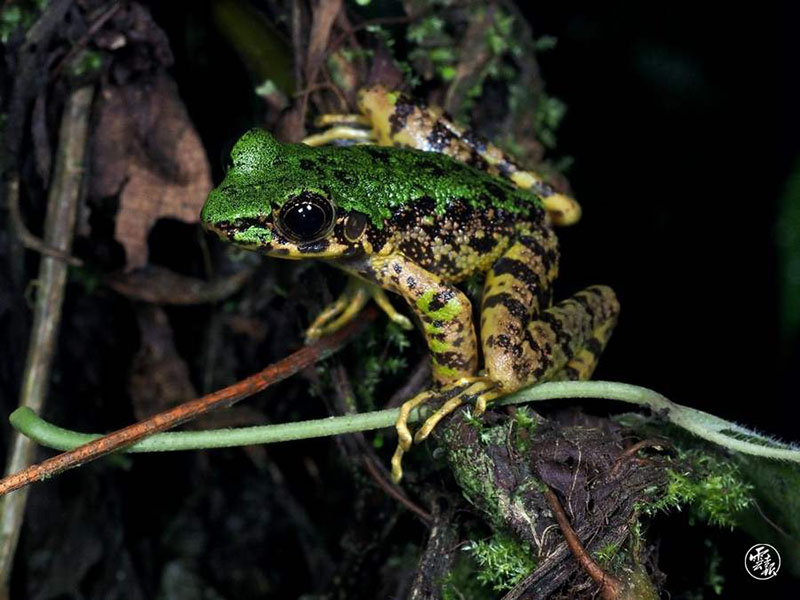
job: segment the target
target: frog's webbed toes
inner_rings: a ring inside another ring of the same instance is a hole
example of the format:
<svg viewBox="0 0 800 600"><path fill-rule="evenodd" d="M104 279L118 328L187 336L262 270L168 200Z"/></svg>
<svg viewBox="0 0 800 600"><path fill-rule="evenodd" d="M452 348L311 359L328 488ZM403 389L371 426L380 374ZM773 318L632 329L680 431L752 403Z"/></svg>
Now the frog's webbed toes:
<svg viewBox="0 0 800 600"><path fill-rule="evenodd" d="M488 402L502 395L497 383L492 381L485 377L466 377L439 390L426 391L416 396L402 405L396 424L398 435L398 445L392 460L392 471L394 480L398 483L402 476L402 457L410 448L413 442L420 443L428 437L442 419L456 410L464 403L475 402L476 406L475 414L482 414L485 410ZM408 421L412 410L435 401L443 402L425 421L413 437L408 426Z"/></svg>
<svg viewBox="0 0 800 600"><path fill-rule="evenodd" d="M386 292L380 287L374 286L371 291L372 297L376 303L386 314L392 321L404 329L409 330L413 329L414 325L410 319L395 309L388 298Z"/></svg>
<svg viewBox="0 0 800 600"><path fill-rule="evenodd" d="M364 306L370 298L370 290L367 284L351 278L342 294L332 303L323 310L305 332L305 338L308 343L336 331L353 319Z"/></svg>
<svg viewBox="0 0 800 600"><path fill-rule="evenodd" d="M405 329L413 329L413 323L407 317L400 313L393 307L384 290L376 285L351 277L345 289L340 296L320 313L306 331L305 335L306 341L312 341L336 331L345 325L356 316L371 297L393 322Z"/></svg>

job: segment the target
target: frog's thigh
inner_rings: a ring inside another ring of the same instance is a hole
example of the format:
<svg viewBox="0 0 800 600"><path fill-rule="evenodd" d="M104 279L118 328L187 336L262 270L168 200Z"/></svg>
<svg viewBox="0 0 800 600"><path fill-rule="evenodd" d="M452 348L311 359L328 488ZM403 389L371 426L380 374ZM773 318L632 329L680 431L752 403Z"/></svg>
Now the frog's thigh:
<svg viewBox="0 0 800 600"><path fill-rule="evenodd" d="M441 385L477 373L477 344L470 301L462 292L401 254L394 255L371 257L370 262L373 271L370 275L383 287L404 297L421 321L424 333L432 358L434 380Z"/></svg>
<svg viewBox="0 0 800 600"><path fill-rule="evenodd" d="M579 378L588 378L597 362L597 357L610 336L619 312L619 305L613 290L604 286L592 286L544 311L525 326L522 339L502 340L490 335L486 338L493 360L492 364L487 361L487 372L491 378L502 383L504 390L511 391L533 383L550 379Z"/></svg>
<svg viewBox="0 0 800 600"><path fill-rule="evenodd" d="M615 313L614 317L602 323L594 330L592 335L573 357L569 360L564 368L558 371L549 380L554 381L573 380L586 380L590 379L599 359L600 355L604 349L616 324L617 319ZM620 307L616 306L617 312Z"/></svg>
<svg viewBox="0 0 800 600"><path fill-rule="evenodd" d="M493 266L487 275L484 291L481 312L481 340L488 375L505 386L516 382L514 357L522 357L522 347L528 324L544 308L550 305L550 286L557 273L557 241L552 231L544 230L530 236L520 237Z"/></svg>

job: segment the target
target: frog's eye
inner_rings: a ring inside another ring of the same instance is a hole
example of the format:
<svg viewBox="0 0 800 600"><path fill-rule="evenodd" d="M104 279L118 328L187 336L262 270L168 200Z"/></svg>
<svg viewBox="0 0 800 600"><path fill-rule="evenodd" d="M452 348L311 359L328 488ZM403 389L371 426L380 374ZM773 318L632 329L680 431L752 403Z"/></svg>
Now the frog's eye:
<svg viewBox="0 0 800 600"><path fill-rule="evenodd" d="M291 240L299 242L313 242L323 237L330 231L334 218L334 209L329 199L320 194L307 191L292 197L282 206L275 222L279 230L283 235Z"/></svg>

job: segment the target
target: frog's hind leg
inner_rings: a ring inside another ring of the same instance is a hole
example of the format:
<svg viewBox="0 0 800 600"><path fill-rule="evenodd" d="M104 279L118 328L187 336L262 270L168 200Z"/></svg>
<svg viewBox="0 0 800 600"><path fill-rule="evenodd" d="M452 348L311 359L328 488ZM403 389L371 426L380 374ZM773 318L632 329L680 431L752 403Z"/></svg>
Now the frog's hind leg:
<svg viewBox="0 0 800 600"><path fill-rule="evenodd" d="M490 167L496 170L498 174L510 180L520 188L530 190L541 198L547 211L555 225L562 226L572 225L580 219L582 211L578 202L569 195L559 192L535 171L522 169L504 152L498 147L488 142L480 136L471 131L460 126L442 116L438 121L446 128L462 143L468 146L474 155L478 156Z"/></svg>
<svg viewBox="0 0 800 600"><path fill-rule="evenodd" d="M310 146L317 146L346 141L359 144L373 144L377 142L377 137L368 118L359 114L325 114L318 117L315 121L316 127L327 127L324 131L304 138L303 143Z"/></svg>
<svg viewBox="0 0 800 600"><path fill-rule="evenodd" d="M496 331L489 330L483 336L487 375L492 379L501 382L505 393L509 393L526 386L547 380L588 379L591 375L616 323L620 307L613 291L605 286L592 286L536 315L532 315L526 323L511 312L493 315L493 322L502 326ZM512 338L508 332L523 331L522 337ZM481 406L476 406L476 412L480 412Z"/></svg>
<svg viewBox="0 0 800 600"><path fill-rule="evenodd" d="M570 381L587 380L591 378L593 372L597 365L600 355L604 349L612 333L616 319L610 319L597 328L589 339L567 363L564 368L554 374L549 380L554 381Z"/></svg>

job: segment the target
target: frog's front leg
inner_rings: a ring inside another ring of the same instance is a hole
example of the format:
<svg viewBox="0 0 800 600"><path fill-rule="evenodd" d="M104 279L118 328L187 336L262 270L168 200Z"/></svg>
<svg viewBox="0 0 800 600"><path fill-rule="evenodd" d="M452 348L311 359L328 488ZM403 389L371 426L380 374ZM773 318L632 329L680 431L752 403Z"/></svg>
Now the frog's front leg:
<svg viewBox="0 0 800 600"><path fill-rule="evenodd" d="M356 277L350 276L347 284L341 295L320 313L306 331L305 336L307 342L313 341L323 336L328 335L338 330L355 317L371 297L393 322L405 329L412 329L413 325L409 319L400 313L392 306L383 289L374 284L361 280Z"/></svg>
<svg viewBox="0 0 800 600"><path fill-rule="evenodd" d="M419 318L430 351L435 388L423 393L404 403L397 420L398 445L392 460L392 469L395 480L399 480L402 475L401 463L403 454L411 446L413 438L408 427L408 418L413 409L434 400L444 403L425 423L420 431L430 431L440 419L469 399L484 403L495 396L490 396L496 386L485 378L477 376L477 339L472 319L472 309L470 301L462 292L401 254L369 258L369 276L382 286L403 296Z"/></svg>
<svg viewBox="0 0 800 600"><path fill-rule="evenodd" d="M406 300L419 319L431 354L433 378L438 385L444 385L475 374L477 369L477 339L472 319L472 310L470 300L458 289L399 253L369 257L366 275L384 288L399 294Z"/></svg>

